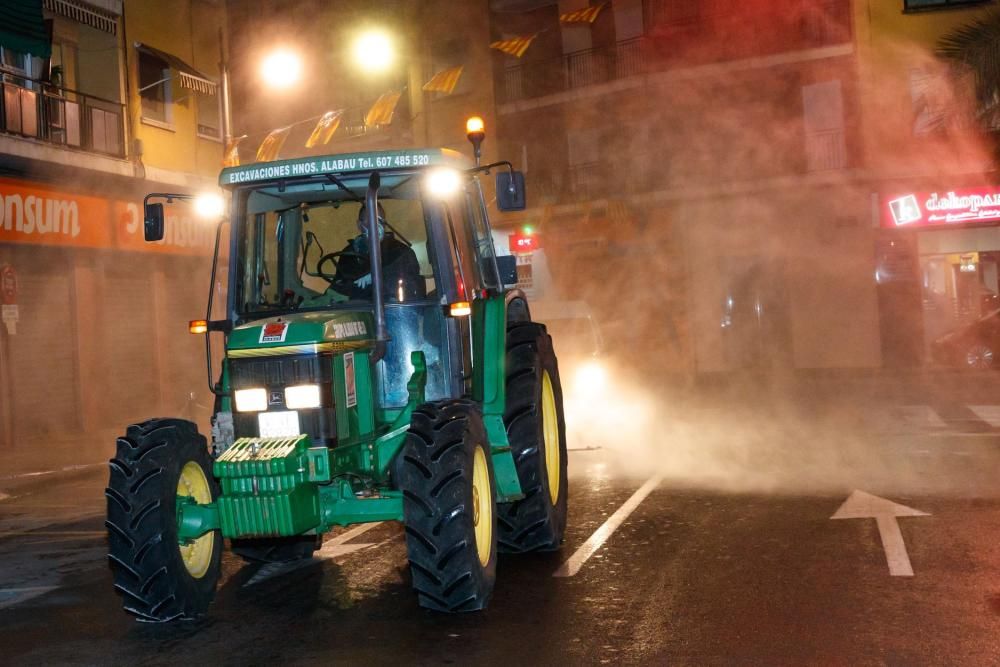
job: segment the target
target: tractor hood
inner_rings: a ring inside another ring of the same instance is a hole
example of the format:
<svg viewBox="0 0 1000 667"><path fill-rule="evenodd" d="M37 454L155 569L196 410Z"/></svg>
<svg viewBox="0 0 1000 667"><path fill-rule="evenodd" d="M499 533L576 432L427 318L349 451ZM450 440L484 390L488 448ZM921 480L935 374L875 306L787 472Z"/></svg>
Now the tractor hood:
<svg viewBox="0 0 1000 667"><path fill-rule="evenodd" d="M374 347L374 318L369 312L344 311L338 312L288 314L250 322L234 328L229 336L227 356L233 358L348 351Z"/></svg>

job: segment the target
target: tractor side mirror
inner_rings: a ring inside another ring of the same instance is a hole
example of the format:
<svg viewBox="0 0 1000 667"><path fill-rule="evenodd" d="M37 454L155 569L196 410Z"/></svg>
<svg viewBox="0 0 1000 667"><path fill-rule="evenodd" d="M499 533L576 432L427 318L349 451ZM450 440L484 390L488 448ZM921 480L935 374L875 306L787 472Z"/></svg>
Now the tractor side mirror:
<svg viewBox="0 0 1000 667"><path fill-rule="evenodd" d="M144 207L144 237L146 242L153 242L162 240L164 236L164 207L162 203L146 203Z"/></svg>
<svg viewBox="0 0 1000 667"><path fill-rule="evenodd" d="M497 267L500 275L500 280L504 287L511 287L516 286L518 279L517 274L516 257L513 255L496 256Z"/></svg>
<svg viewBox="0 0 1000 667"><path fill-rule="evenodd" d="M517 171L498 171L496 175L496 184L497 204L499 211L520 211L526 208L525 180L523 172Z"/></svg>

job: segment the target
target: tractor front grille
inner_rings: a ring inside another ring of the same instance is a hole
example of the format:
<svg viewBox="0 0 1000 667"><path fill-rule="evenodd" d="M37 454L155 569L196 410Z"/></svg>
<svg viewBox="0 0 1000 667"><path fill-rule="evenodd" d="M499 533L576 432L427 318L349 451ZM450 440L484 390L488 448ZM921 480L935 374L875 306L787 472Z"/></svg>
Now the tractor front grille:
<svg viewBox="0 0 1000 667"><path fill-rule="evenodd" d="M286 387L307 384L319 384L322 404L318 409L298 409L299 421L303 433L309 435L313 443L331 446L336 444L336 419L333 401L333 357L329 354L308 354L270 357L229 359L230 383L233 390L264 387L268 395L268 411L286 411L284 391ZM256 437L260 435L257 414L234 412L235 437Z"/></svg>

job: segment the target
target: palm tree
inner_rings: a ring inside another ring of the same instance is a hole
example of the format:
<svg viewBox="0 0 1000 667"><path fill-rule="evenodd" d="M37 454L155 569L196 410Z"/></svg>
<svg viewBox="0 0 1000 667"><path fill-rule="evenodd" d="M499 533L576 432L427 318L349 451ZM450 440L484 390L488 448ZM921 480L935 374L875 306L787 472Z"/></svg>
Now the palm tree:
<svg viewBox="0 0 1000 667"><path fill-rule="evenodd" d="M940 39L936 50L938 55L952 64L956 76L971 76L975 98L975 116L982 128L988 130L1000 129L1000 8L990 10L967 24L960 26Z"/></svg>

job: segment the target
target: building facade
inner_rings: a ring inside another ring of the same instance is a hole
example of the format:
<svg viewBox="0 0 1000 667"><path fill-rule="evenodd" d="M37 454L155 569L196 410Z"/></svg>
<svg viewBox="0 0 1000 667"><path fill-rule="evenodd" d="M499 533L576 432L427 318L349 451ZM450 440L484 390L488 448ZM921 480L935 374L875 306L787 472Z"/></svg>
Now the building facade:
<svg viewBox="0 0 1000 667"><path fill-rule="evenodd" d="M204 316L216 225L198 220L182 203L168 208L166 241L158 244L143 243L142 200L150 192L196 193L215 188L223 151L218 76L226 6L217 0L189 0L167 3L138 0L39 0L0 8L0 85L0 269L5 275L5 326L0 327L0 433L6 446L28 446L39 441L121 430L125 424L163 413L202 419L213 404L205 375L202 340L187 334L186 321Z"/></svg>
<svg viewBox="0 0 1000 667"><path fill-rule="evenodd" d="M501 153L517 156L529 176L532 208L507 224L537 229L555 280L563 295L586 295L621 347L640 350L642 363L691 374L756 369L843 369L925 364L930 340L973 314L970 297L948 296L966 309L931 326L931 291L953 285L953 267L991 261L993 226L921 232L885 229L888 203L904 191L933 192L990 186L991 159L975 131L929 128L915 82L943 69L933 52L940 37L994 3L832 0L726 3L713 0L614 0L590 23L561 23L560 15L597 3L569 0L558 2L491 1L492 39L538 34L522 58L494 55ZM988 264L976 270L995 284L997 271Z"/></svg>

